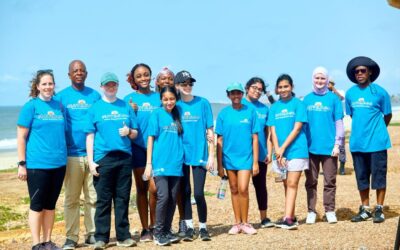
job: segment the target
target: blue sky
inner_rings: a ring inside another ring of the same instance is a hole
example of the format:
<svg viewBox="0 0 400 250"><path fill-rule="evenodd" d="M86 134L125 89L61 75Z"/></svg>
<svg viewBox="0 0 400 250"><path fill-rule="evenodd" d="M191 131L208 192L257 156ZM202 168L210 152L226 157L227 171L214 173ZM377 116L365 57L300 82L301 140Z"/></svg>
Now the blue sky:
<svg viewBox="0 0 400 250"><path fill-rule="evenodd" d="M327 68L341 90L353 86L345 74L346 63L355 56L364 55L372 58L381 66L381 74L377 81L392 94L400 93L400 10L389 6L386 0L367 1L363 0L347 0L325 1L321 0L287 1L241 1L237 0L169 1L141 1L119 0L114 1L42 0L0 0L0 106L11 105L21 105L27 101L29 81L36 70L50 68L54 70L58 91L70 84L67 74L69 61L80 58L87 64L88 73L87 85L98 89L100 75L107 71L112 71L120 77L119 97L123 97L131 91L124 75L137 63L144 62L151 66L154 76L164 66L168 66L175 72L186 69L197 79L193 93L207 98L213 102L228 101L225 95L225 88L231 82L245 82L254 75L265 79L272 90L279 73L289 73L294 79L296 95L302 96L311 91L311 75L314 68L321 65Z"/></svg>

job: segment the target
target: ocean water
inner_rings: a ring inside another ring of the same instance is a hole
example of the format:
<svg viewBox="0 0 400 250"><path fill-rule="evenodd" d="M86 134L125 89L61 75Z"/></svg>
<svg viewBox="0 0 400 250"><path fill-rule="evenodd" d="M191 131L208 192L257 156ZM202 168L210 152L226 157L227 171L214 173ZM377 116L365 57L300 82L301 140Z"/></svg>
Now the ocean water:
<svg viewBox="0 0 400 250"><path fill-rule="evenodd" d="M19 114L22 107L0 107L0 151L7 151L16 149L17 145L16 134L16 126ZM215 120L217 116L221 109L228 104L211 103L214 120Z"/></svg>

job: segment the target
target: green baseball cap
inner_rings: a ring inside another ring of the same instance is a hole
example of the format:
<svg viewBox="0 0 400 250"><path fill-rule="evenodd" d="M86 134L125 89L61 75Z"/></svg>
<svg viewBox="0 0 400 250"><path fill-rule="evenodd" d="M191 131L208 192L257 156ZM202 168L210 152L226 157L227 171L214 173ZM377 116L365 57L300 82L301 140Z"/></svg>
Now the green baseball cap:
<svg viewBox="0 0 400 250"><path fill-rule="evenodd" d="M120 83L119 82L118 78L114 73L108 72L107 72L103 74L101 78L101 86L103 86L110 82Z"/></svg>
<svg viewBox="0 0 400 250"><path fill-rule="evenodd" d="M229 84L226 90L228 92L235 90L242 91L240 92L244 93L244 90L241 83L236 82L234 83Z"/></svg>

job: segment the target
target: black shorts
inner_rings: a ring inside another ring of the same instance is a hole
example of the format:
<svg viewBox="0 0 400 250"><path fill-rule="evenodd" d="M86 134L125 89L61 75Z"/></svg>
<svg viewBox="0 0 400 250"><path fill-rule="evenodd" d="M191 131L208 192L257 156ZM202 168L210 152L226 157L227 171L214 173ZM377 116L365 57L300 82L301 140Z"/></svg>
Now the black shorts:
<svg viewBox="0 0 400 250"><path fill-rule="evenodd" d="M383 150L383 151L363 153L364 152L352 152L352 155L358 188L361 191L365 190L370 188L370 181L371 183L371 189L381 189L386 188L387 164L387 150Z"/></svg>
<svg viewBox="0 0 400 250"><path fill-rule="evenodd" d="M133 168L142 168L146 167L147 155L147 149L145 148L143 148L133 143L132 144L132 154L133 164Z"/></svg>
<svg viewBox="0 0 400 250"><path fill-rule="evenodd" d="M65 174L66 168L67 167L63 166L58 168L52 169L27 169L27 180L28 188L30 199L30 209L37 212L41 212L43 209L50 210L54 210L57 201L61 190Z"/></svg>

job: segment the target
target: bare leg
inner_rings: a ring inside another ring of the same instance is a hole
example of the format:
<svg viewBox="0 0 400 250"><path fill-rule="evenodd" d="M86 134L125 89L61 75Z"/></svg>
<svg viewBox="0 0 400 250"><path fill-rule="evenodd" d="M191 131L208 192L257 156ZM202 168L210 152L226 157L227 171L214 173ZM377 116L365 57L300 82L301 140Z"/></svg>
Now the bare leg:
<svg viewBox="0 0 400 250"><path fill-rule="evenodd" d="M43 238L44 242L47 242L51 240L51 236L54 223L55 214L55 210L45 210L45 208L42 212L42 217L43 225L42 223L43 229Z"/></svg>
<svg viewBox="0 0 400 250"><path fill-rule="evenodd" d="M136 199L138 211L141 223L143 229L147 229L149 228L148 223L148 205L149 207L147 194L149 188L147 182L144 182L142 178L145 169L146 168L143 167L139 168L134 168L133 173L134 171L134 175L136 187Z"/></svg>
<svg viewBox="0 0 400 250"><path fill-rule="evenodd" d="M297 194L298 185L301 174L301 170L296 172L288 172L286 183L287 189L286 188L285 208L285 217L288 217L293 218L295 213L295 206Z"/></svg>
<svg viewBox="0 0 400 250"><path fill-rule="evenodd" d="M384 200L385 198L386 188L382 188L384 189L378 189L376 190L377 202L378 205L382 205L383 207Z"/></svg>
<svg viewBox="0 0 400 250"><path fill-rule="evenodd" d="M235 224L238 224L242 222L241 219L239 198L238 181L238 171L231 170L227 170L228 177L231 193L231 197L234 214L235 220Z"/></svg>
<svg viewBox="0 0 400 250"><path fill-rule="evenodd" d="M241 170L237 172L238 180L238 188L239 198L240 212L240 216L242 223L248 223L248 218L249 198L249 189L250 171L248 170Z"/></svg>
<svg viewBox="0 0 400 250"><path fill-rule="evenodd" d="M359 191L360 196L362 204L362 205L367 206L369 206L369 189L364 189L366 190Z"/></svg>
<svg viewBox="0 0 400 250"><path fill-rule="evenodd" d="M155 223L156 213L157 193L157 191L155 183L153 178L152 177L149 183L150 184L149 189L149 199L150 217L150 227L154 227Z"/></svg>
<svg viewBox="0 0 400 250"><path fill-rule="evenodd" d="M43 210L42 212L38 212L31 210L29 210L29 216L28 220L31 232L32 237L33 245L39 244L41 242L40 239L40 233L42 225Z"/></svg>

